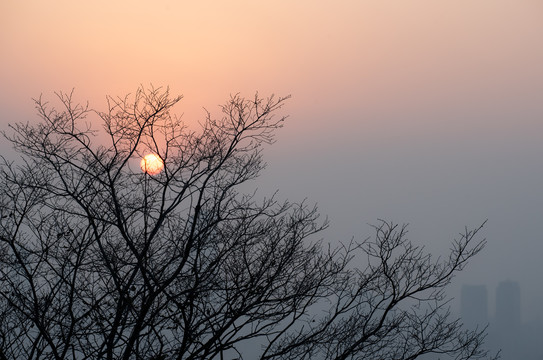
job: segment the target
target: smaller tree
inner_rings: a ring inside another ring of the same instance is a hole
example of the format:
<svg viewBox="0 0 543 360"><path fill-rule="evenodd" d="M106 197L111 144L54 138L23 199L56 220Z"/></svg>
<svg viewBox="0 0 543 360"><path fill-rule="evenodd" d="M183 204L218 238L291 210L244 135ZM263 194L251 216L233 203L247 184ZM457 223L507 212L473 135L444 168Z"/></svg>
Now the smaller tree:
<svg viewBox="0 0 543 360"><path fill-rule="evenodd" d="M459 321L451 318L443 291L455 274L486 245L484 240L475 240L480 228L466 232L453 242L449 257L435 259L406 238L406 227L381 220L375 227L375 238L358 243L351 242L335 248L314 238L328 224L319 220L317 210L304 203L279 202L273 197L258 200L255 194L238 193L241 185L257 177L263 166L261 144L273 142L273 135L284 119L273 117L287 98L231 97L218 120L209 113L197 133L170 112L181 97L170 98L167 90L142 88L132 97L110 98L107 112L95 112L72 101L71 95L58 94L63 110L51 109L41 98L35 102L42 121L36 125L14 124L6 137L22 156L17 163L2 160L0 184L0 359L223 359L230 354L243 358L246 348L259 343L253 359L414 359L424 354L448 354L457 359L479 359L488 355L482 348L483 332L463 330ZM162 171L141 172L138 165L143 156L152 153L160 159ZM102 132L94 129L85 117L93 115L103 122Z"/></svg>

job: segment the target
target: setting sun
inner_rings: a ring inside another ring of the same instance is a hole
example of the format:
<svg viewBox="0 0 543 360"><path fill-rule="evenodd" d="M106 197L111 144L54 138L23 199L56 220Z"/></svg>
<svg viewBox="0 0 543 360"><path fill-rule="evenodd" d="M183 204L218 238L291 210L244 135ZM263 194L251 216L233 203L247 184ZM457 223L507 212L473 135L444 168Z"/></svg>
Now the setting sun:
<svg viewBox="0 0 543 360"><path fill-rule="evenodd" d="M140 166L142 171L151 175L155 175L159 174L162 170L164 166L164 164L162 160L158 155L154 154L147 154L147 155L143 157L140 163Z"/></svg>

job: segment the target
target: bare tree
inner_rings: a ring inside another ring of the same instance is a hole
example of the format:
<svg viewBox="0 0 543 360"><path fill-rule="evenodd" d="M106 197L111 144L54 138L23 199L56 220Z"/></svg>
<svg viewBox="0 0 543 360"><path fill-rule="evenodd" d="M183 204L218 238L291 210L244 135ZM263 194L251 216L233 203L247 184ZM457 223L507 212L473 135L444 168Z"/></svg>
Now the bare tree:
<svg viewBox="0 0 543 360"><path fill-rule="evenodd" d="M258 343L252 359L414 359L426 353L448 354L457 359L483 358L487 353L482 349L483 331L464 331L458 321L450 317L443 291L453 277L486 243L475 239L478 229L467 231L454 241L448 258L435 260L406 238L406 228L382 220L375 228L376 236L360 243L350 242L335 248L314 238L328 223L320 220L315 207L238 192L241 185L257 177L264 166L260 145L273 142L274 132L285 119L275 115L287 98L231 97L217 120L209 112L199 131L193 130L170 112L182 97L170 97L168 90L140 88L132 97L108 98L107 112L97 112L73 102L71 94L58 93L62 110L56 110L40 98L35 101L41 121L36 124L14 124L6 137L22 157L18 162L2 161L0 187L0 359L222 359L243 358L245 348ZM158 155L165 167L155 175L139 170L139 160L149 152ZM90 116L102 121L103 129L91 128Z"/></svg>

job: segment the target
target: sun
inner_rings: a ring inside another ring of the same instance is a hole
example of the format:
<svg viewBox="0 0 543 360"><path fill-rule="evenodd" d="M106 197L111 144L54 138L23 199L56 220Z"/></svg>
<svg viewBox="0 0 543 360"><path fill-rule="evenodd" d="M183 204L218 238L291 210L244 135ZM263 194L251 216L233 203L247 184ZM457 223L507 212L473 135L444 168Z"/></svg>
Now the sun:
<svg viewBox="0 0 543 360"><path fill-rule="evenodd" d="M164 164L161 158L156 154L150 153L152 154L148 154L143 157L140 163L141 170L145 173L149 174L150 175L156 175L160 173L163 169L164 168Z"/></svg>

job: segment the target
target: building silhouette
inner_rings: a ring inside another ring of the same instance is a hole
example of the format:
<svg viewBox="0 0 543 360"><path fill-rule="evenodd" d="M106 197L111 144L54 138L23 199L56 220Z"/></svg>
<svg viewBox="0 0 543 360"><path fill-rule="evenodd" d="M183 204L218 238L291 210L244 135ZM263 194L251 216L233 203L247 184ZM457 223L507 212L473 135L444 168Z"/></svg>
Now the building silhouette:
<svg viewBox="0 0 543 360"><path fill-rule="evenodd" d="M520 287L518 283L513 281L505 281L500 282L496 290L496 307L495 322L497 327L503 329L515 329L519 327L521 323L520 291Z"/></svg>
<svg viewBox="0 0 543 360"><path fill-rule="evenodd" d="M543 360L543 349L540 345L543 334L543 321L539 319L531 319L528 315L522 323L520 286L518 282L512 281L503 281L498 284L495 293L495 312L493 317L489 314L487 288L483 285L463 285L461 289L461 314L462 320L467 329L473 330L477 326L481 329L488 324L488 335L484 347L490 350L492 355L500 351L500 360Z"/></svg>
<svg viewBox="0 0 543 360"><path fill-rule="evenodd" d="M463 285L461 291L461 316L464 323L468 328L485 327L489 323L488 314L488 298L486 286L482 285Z"/></svg>

